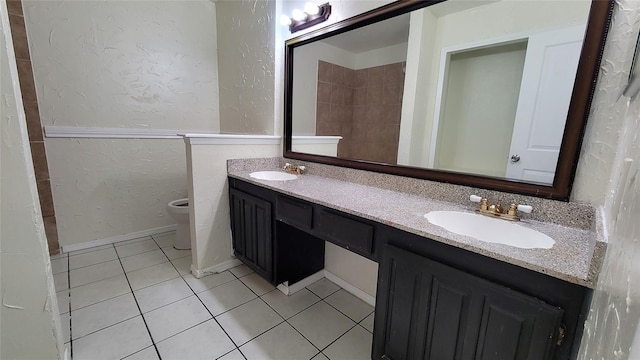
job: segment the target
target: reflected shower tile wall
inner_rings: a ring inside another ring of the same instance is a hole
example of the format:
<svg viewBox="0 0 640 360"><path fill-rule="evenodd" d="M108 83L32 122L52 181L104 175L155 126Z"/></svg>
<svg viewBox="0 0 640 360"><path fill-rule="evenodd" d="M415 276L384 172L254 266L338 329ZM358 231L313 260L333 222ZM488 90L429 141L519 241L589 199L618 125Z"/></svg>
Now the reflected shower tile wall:
<svg viewBox="0 0 640 360"><path fill-rule="evenodd" d="M400 124L404 76L404 62L354 70L319 60L318 69L318 78L316 124L316 135L340 135L344 137L338 147L338 156L393 164L396 163Z"/></svg>

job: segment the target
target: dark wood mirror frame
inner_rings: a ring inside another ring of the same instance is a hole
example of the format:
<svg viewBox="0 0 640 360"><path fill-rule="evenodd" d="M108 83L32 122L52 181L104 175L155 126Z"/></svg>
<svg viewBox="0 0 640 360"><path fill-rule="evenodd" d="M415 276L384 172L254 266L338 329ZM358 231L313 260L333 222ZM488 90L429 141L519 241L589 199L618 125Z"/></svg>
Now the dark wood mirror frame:
<svg viewBox="0 0 640 360"><path fill-rule="evenodd" d="M559 155L554 181L551 186L485 176L371 162L295 152L292 151L292 101L294 48L306 44L355 29L405 13L442 2L443 0L400 0L370 11L286 41L285 46L285 115L284 127L285 143L283 155L287 158L384 173L475 187L567 201L568 202L579 158L582 141L597 80L601 60L614 4L614 0L592 0L586 31Z"/></svg>

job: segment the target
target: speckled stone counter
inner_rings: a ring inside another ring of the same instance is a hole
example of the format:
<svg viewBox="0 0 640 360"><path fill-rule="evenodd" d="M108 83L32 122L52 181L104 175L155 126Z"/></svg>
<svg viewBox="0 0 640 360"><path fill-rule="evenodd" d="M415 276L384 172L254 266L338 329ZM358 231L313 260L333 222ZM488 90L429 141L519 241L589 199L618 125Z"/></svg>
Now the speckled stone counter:
<svg viewBox="0 0 640 360"><path fill-rule="evenodd" d="M471 204L467 206L433 199L404 192L397 191L309 174L303 175L292 181L270 181L253 179L249 175L250 171L278 169L279 161L270 159L252 162L249 166L236 163L228 167L229 176L243 180L288 195L364 218L379 222L411 233L555 277L573 283L593 288L597 277L605 244L598 241L595 229L584 229L528 219L524 219L520 224L548 235L557 242L551 249L524 249L498 244L488 243L450 232L429 222L423 215L431 211L442 210L473 212L474 208Z"/></svg>

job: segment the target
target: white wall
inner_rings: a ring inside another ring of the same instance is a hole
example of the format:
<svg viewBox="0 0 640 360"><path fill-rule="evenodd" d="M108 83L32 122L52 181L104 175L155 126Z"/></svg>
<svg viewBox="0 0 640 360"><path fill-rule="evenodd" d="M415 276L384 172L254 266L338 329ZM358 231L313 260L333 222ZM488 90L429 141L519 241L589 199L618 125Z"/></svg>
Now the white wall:
<svg viewBox="0 0 640 360"><path fill-rule="evenodd" d="M325 242L325 270L337 276L341 279L361 290L373 298L376 296L378 268L378 263L375 262L329 242Z"/></svg>
<svg viewBox="0 0 640 360"><path fill-rule="evenodd" d="M403 104L403 123L407 120L413 120L411 127L418 130L424 130L423 134L414 135L411 139L411 149L421 149L421 153L407 155L407 145L399 153L399 159L402 163L417 166L426 166L428 162L433 117L435 112L438 74L442 49L450 46L469 43L476 41L495 38L515 33L532 32L562 26L585 23L588 13L590 2L584 0L576 1L529 1L505 0L438 17L428 8L423 9L425 19L422 25L426 34L434 37L432 43L421 40L419 36L414 36L411 41L422 41L422 56L432 55L431 61L419 60L423 63L420 68L407 66L407 79L415 77L421 79L427 87L414 97L424 103L421 108L415 108L412 119L408 110ZM408 126L401 124L401 139L406 142L409 135ZM405 88L405 98L410 98L406 90L419 92L418 88ZM422 119L426 119L424 129L416 129ZM438 19L434 30L433 18ZM434 46L426 49L425 44Z"/></svg>
<svg viewBox="0 0 640 360"><path fill-rule="evenodd" d="M433 116L427 116L427 89L435 87L432 83L437 84L437 78L429 77L432 62L438 60L432 55L437 28L437 19L429 10L418 10L411 13L410 18L410 29L408 43L412 44L408 48L401 118L398 152L398 164L428 167L428 156L424 149L429 149L431 142L430 132L425 132L425 129L431 129L433 121Z"/></svg>
<svg viewBox="0 0 640 360"><path fill-rule="evenodd" d="M526 42L491 47L453 54L450 58L448 76L443 96L444 101L439 122L434 167L438 169L500 177L505 177L512 136L526 53Z"/></svg>
<svg viewBox="0 0 640 360"><path fill-rule="evenodd" d="M352 69L356 70L384 65L397 63L407 61L408 42L404 42L399 44L393 45L387 47L375 49L355 54L355 67ZM366 31L365 27L362 31Z"/></svg>
<svg viewBox="0 0 640 360"><path fill-rule="evenodd" d="M170 225L176 223L166 212L167 203L176 199L187 197L187 181L185 145L181 139L162 140L152 139L81 139L49 138L46 143L50 173L60 244L65 247L93 240L97 240Z"/></svg>
<svg viewBox="0 0 640 360"><path fill-rule="evenodd" d="M275 24L279 23L279 17L275 12L275 0L221 0L216 2L216 18L219 67L220 71L220 106L221 132L226 133L251 134L274 134L274 58ZM199 26L192 25L196 30Z"/></svg>
<svg viewBox="0 0 640 360"><path fill-rule="evenodd" d="M211 1L196 1L25 1L25 19L33 64L39 104L43 125L55 125L165 129L185 129L219 132L215 7Z"/></svg>
<svg viewBox="0 0 640 360"><path fill-rule="evenodd" d="M42 124L84 127L163 129L218 132L220 127L218 103L218 73L215 4L209 1L25 1L25 17ZM60 243L63 247L173 224L165 209L167 202L187 195L185 149L180 140L89 140L45 138Z"/></svg>
<svg viewBox="0 0 640 360"><path fill-rule="evenodd" d="M640 354L640 343L636 343L636 356L629 356L640 319L640 266L638 262L640 255L640 227L637 222L640 217L640 182L637 177L640 173L640 103L638 98L627 107L627 99L623 99L617 106L624 123L622 128L620 145L613 163L611 179L617 179L612 182L604 209L605 218L608 224L607 230L608 240L607 251L594 295L581 346L581 359L636 359ZM618 174L626 174L626 178L618 178Z"/></svg>
<svg viewBox="0 0 640 360"><path fill-rule="evenodd" d="M611 174L615 172L613 159L615 158L624 118L621 114L620 108L616 106L618 98L626 85L638 35L638 19L640 2L631 0L622 0L615 10L614 19L608 35L599 77L586 129L570 200L590 203L596 205L603 205L611 185Z"/></svg>
<svg viewBox="0 0 640 360"><path fill-rule="evenodd" d="M624 0L616 7L603 59L603 68L595 97L577 177L581 192L574 191L573 196L598 202L604 200L603 212L607 226L605 231L608 238L607 251L586 323L578 359L636 359L640 357L640 289L637 285L640 281L640 268L638 260L640 253L640 228L637 223L640 216L640 183L637 178L640 173L640 99L636 98L629 104L627 98L618 99L626 85L634 49L640 28L640 2ZM606 185L606 191L600 190Z"/></svg>
<svg viewBox="0 0 640 360"><path fill-rule="evenodd" d="M2 296L2 305L0 309L0 359L48 359L61 358L63 353L63 339L47 244L37 191L26 127L26 122L22 103L7 11L6 2L0 1L0 98L0 208L0 292Z"/></svg>
<svg viewBox="0 0 640 360"><path fill-rule="evenodd" d="M192 143L187 145L189 186L189 197L195 199L190 210L190 227L191 231L193 263L192 268L196 275L201 275L206 271L219 271L227 269L233 253L231 235L227 173L227 159L257 158L274 157L280 154L279 138L272 144L255 144L238 142L238 145L217 145L195 144L193 139L186 139Z"/></svg>

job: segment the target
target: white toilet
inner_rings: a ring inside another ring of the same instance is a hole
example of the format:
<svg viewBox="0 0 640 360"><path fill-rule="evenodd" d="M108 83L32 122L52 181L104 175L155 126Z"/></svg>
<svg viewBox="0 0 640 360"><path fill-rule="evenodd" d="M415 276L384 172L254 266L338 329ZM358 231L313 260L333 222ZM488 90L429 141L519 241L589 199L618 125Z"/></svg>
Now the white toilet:
<svg viewBox="0 0 640 360"><path fill-rule="evenodd" d="M167 211L177 223L177 228L176 237L174 245L175 248L181 250L186 250L191 248L191 246L189 216L189 198L184 198L169 202L167 206Z"/></svg>

